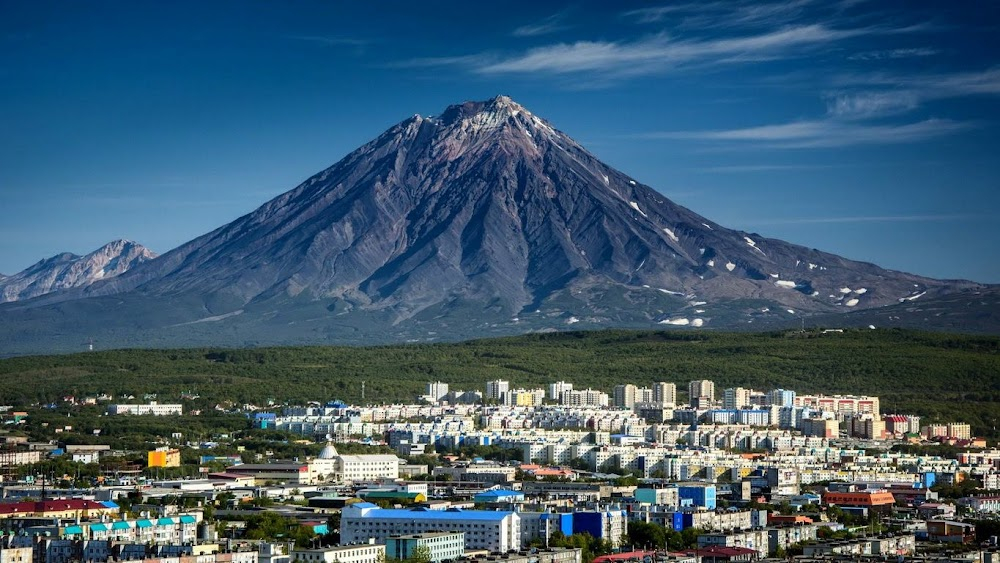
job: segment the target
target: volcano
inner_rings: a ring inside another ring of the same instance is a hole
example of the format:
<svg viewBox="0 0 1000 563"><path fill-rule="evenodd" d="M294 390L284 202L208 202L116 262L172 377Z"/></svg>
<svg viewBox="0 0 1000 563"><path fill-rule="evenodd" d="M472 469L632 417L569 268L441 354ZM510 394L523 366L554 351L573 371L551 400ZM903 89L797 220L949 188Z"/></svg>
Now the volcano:
<svg viewBox="0 0 1000 563"><path fill-rule="evenodd" d="M113 278L0 309L8 325L24 318L82 313L99 316L116 334L153 335L172 344L244 344L306 342L367 342L451 338L578 326L585 327L681 325L723 328L795 316L853 311L978 289L972 282L936 280L894 271L747 232L729 229L672 202L654 189L605 164L564 133L504 95L489 100L449 106L440 116L407 118L330 167L249 214ZM102 312L110 302L127 312L128 321L117 321Z"/></svg>

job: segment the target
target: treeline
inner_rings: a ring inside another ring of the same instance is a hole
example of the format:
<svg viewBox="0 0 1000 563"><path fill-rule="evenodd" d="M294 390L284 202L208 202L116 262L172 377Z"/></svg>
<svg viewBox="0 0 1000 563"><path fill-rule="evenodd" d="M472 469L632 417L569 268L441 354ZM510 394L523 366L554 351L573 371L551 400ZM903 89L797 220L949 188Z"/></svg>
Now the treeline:
<svg viewBox="0 0 1000 563"><path fill-rule="evenodd" d="M117 350L58 356L23 357L0 360L0 404L21 405L58 402L63 396L132 395L139 400L153 392L161 402L177 401L182 393L201 396L184 404L205 409L222 402L257 404L338 400L360 402L372 403L411 402L430 380L449 383L452 389L483 389L486 380L507 378L513 387L536 387L560 380L607 391L622 381L644 386L656 381L676 382L683 395L688 380L705 378L715 380L718 389L733 386L794 389L801 393L859 393L881 395L883 412L912 412L933 420L961 420L971 423L977 434L994 435L1000 411L1000 338L891 330L847 330L842 333L803 332L731 333L612 330L539 334L459 343L363 347L296 347L245 349Z"/></svg>

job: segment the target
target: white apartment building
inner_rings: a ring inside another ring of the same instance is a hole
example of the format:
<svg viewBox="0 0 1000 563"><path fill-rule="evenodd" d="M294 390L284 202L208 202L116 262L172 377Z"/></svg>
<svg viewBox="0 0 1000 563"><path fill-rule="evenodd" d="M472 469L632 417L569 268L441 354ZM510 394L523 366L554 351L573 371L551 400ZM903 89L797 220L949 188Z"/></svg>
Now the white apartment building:
<svg viewBox="0 0 1000 563"><path fill-rule="evenodd" d="M562 404L568 406L599 407L607 407L609 404L609 398L608 394L589 388L585 390L574 390L563 392Z"/></svg>
<svg viewBox="0 0 1000 563"><path fill-rule="evenodd" d="M723 391L722 409L743 409L751 406L751 390L740 387L728 388Z"/></svg>
<svg viewBox="0 0 1000 563"><path fill-rule="evenodd" d="M653 402L660 403L666 405L672 405L676 404L676 392L677 394L676 384L663 382L655 382L652 387L653 393Z"/></svg>
<svg viewBox="0 0 1000 563"><path fill-rule="evenodd" d="M413 509L382 509L372 503L356 503L343 508L341 519L341 542L345 544L366 543L373 539L377 542L383 542L392 535L403 535L445 531L463 532L465 536L465 546L466 550L481 549L496 553L503 553L521 547L520 517L516 512L449 509L445 510Z"/></svg>
<svg viewBox="0 0 1000 563"><path fill-rule="evenodd" d="M690 381L688 387L689 399L692 405L699 401L699 399L703 398L707 399L708 404L715 401L715 385L713 381L707 380L693 380L695 381Z"/></svg>
<svg viewBox="0 0 1000 563"><path fill-rule="evenodd" d="M549 385L548 399L556 401L561 401L564 392L573 390L573 384L560 381Z"/></svg>
<svg viewBox="0 0 1000 563"><path fill-rule="evenodd" d="M433 401L439 401L449 393L449 384L438 381L427 383L425 395Z"/></svg>
<svg viewBox="0 0 1000 563"><path fill-rule="evenodd" d="M484 399L490 401L495 401L499 403L506 403L508 393L510 389L510 381L502 380L487 381L485 388Z"/></svg>
<svg viewBox="0 0 1000 563"><path fill-rule="evenodd" d="M872 414L876 417L880 416L879 398L874 396L836 395L830 396L818 395L801 395L794 398L794 406L807 406L819 411L846 415L864 413Z"/></svg>
<svg viewBox="0 0 1000 563"><path fill-rule="evenodd" d="M346 545L316 549L299 549L292 551L291 558L292 562L307 563L383 563L385 560L386 546L378 544L364 544L360 545Z"/></svg>
<svg viewBox="0 0 1000 563"><path fill-rule="evenodd" d="M147 404L117 404L109 405L107 412L111 415L153 415L157 416L182 415L183 407L179 404L160 404L154 401Z"/></svg>

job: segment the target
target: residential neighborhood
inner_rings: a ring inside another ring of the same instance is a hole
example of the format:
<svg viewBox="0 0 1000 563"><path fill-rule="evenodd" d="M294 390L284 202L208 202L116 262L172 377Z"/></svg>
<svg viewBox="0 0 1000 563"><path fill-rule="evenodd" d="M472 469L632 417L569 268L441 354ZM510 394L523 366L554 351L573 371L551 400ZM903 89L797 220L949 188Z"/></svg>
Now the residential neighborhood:
<svg viewBox="0 0 1000 563"><path fill-rule="evenodd" d="M597 561L752 561L792 557L803 562L852 558L996 562L996 531L1000 529L1000 450L986 448L961 421L925 424L915 414L883 413L877 396L802 394L789 389L716 388L712 380L691 381L685 392L666 382L647 387L619 383L608 393L559 381L545 388L523 389L497 379L481 390L453 390L444 381L429 382L412 404L351 405L340 402L228 407L227 415L243 418L243 430L192 442L180 426L147 451L117 451L109 444L59 442L73 427L52 428L52 440L36 441L18 430L29 425L31 411L6 419L0 462L4 477L0 517L0 561L57 563L122 560L259 563L323 562L378 563L392 559L438 563L457 560L578 563ZM109 395L100 399L65 397L61 408L104 408L104 416L154 422L183 416L183 403L115 403ZM56 463L77 468L78 475L37 472ZM307 454L281 458L282 451L301 451Z"/></svg>

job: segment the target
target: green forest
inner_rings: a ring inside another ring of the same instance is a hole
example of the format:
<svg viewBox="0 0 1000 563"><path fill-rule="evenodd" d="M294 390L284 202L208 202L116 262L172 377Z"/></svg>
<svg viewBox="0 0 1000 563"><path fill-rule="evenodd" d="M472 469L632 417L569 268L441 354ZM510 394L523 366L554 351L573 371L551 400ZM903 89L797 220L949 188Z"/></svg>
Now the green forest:
<svg viewBox="0 0 1000 563"><path fill-rule="evenodd" d="M188 408L203 408L222 403L238 404L299 403L336 400L357 403L412 402L432 380L446 382L454 389L483 389L486 380L507 379L513 387L537 387L561 380L610 392L615 384L629 382L642 386L657 381L676 382L682 394L691 379L712 379L719 390L733 385L765 390L781 387L803 393L875 394L881 397L882 411L919 414L929 421L962 421L971 423L976 434L995 438L1000 412L1000 337L948 334L889 329L824 332L819 330L746 333L620 330L548 333L454 343L357 347L320 346L242 349L114 350L50 356L17 357L0 360L0 404L17 406L55 402L65 396L129 395L140 401L154 393L160 402L179 402L183 393Z"/></svg>

